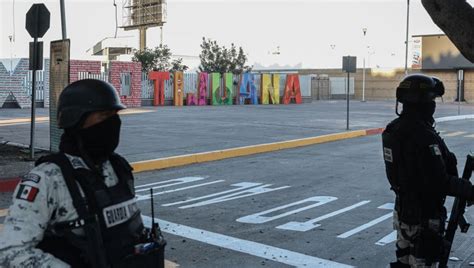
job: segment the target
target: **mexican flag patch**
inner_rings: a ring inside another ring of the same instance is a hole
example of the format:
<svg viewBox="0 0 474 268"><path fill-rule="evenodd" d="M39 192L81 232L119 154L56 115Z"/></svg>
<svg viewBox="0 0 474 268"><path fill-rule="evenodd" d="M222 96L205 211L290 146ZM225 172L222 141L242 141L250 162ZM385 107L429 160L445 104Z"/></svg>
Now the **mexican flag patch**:
<svg viewBox="0 0 474 268"><path fill-rule="evenodd" d="M21 184L17 194L16 197L18 199L27 200L25 201L33 202L35 199L39 190L38 188L32 186L26 185Z"/></svg>

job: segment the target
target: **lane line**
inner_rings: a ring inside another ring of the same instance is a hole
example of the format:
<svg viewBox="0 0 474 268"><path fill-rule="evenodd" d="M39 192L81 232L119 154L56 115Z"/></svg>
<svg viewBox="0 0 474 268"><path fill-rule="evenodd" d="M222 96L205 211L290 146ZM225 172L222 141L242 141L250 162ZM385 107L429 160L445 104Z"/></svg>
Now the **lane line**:
<svg viewBox="0 0 474 268"><path fill-rule="evenodd" d="M392 232L375 243L376 245L383 246L385 245L393 242L396 241L396 231L392 231Z"/></svg>
<svg viewBox="0 0 474 268"><path fill-rule="evenodd" d="M191 182L209 178L211 176L194 176L190 177L184 177L173 179L162 181L155 182L146 184L138 185L135 186L135 189L142 188L140 187L145 187L160 184L164 184L170 182L180 181L185 182Z"/></svg>
<svg viewBox="0 0 474 268"><path fill-rule="evenodd" d="M218 183L225 181L226 180L215 180L217 181L213 181L205 183L189 186L175 189L171 190L169 190L153 193L153 196L169 193L185 190L213 184ZM136 195L137 202L138 201L142 201L147 200L151 198L150 195Z"/></svg>
<svg viewBox="0 0 474 268"><path fill-rule="evenodd" d="M374 225L375 225L392 217L393 215L393 213L392 212L387 214L373 220L369 222L358 227L348 231L342 234L337 236L339 238L346 238L351 236L362 231L371 227Z"/></svg>
<svg viewBox="0 0 474 268"><path fill-rule="evenodd" d="M228 249L277 262L298 267L335 267L333 268L354 267L348 265L296 252L264 244L238 238L213 232L195 228L155 218L163 231L170 234L179 236L215 246ZM151 226L151 217L143 215L142 216L145 226Z"/></svg>
<svg viewBox="0 0 474 268"><path fill-rule="evenodd" d="M474 138L474 134L472 134L468 135L464 136L464 137L469 138Z"/></svg>
<svg viewBox="0 0 474 268"><path fill-rule="evenodd" d="M333 201L337 200L337 197L328 196L315 196L302 200L278 207L260 212L250 215L239 218L236 221L238 222L256 224L261 224L291 215L294 215L302 211L303 211L326 204ZM314 202L312 204L292 210L285 212L280 214L274 215L274 212L287 209L288 208L296 206L302 204L309 202ZM263 216L267 214L271 214L274 216Z"/></svg>
<svg viewBox="0 0 474 268"><path fill-rule="evenodd" d="M442 122L453 121L457 120L474 119L474 114L470 114L468 115L450 116L443 117L437 118L435 118L435 120L437 123Z"/></svg>
<svg viewBox="0 0 474 268"><path fill-rule="evenodd" d="M453 137L461 135L466 133L468 132L460 131L456 131L458 132L454 132L442 135L445 137Z"/></svg>
<svg viewBox="0 0 474 268"><path fill-rule="evenodd" d="M151 188L156 189L164 188L177 185L193 182L201 180L203 180L206 178L198 177L185 177L183 178L175 179L157 183L152 183L144 185L137 186L135 187L136 191L135 190L136 193L140 192L149 191L150 188L145 188L143 188L143 187L155 185L152 187ZM168 182L173 182L171 181L175 181L175 183L171 183L162 185L156 186L156 184L162 184ZM137 189L138 187L142 188L144 189Z"/></svg>
<svg viewBox="0 0 474 268"><path fill-rule="evenodd" d="M203 196L189 199L175 202L171 203L164 204L161 206L171 206L186 203L192 202L212 197L226 194L239 191L257 186L262 185L262 183L243 182L241 183L233 184L230 186L237 186L238 188L228 190L219 192L216 193Z"/></svg>
<svg viewBox="0 0 474 268"><path fill-rule="evenodd" d="M176 268L180 266L180 265L171 261L167 260L165 260L165 268Z"/></svg>
<svg viewBox="0 0 474 268"><path fill-rule="evenodd" d="M338 215L366 204L371 202L370 200L366 200L355 204L339 210L329 213L311 220L304 222L297 222L295 221L286 223L282 225L275 227L278 229L283 229L288 230L305 232L318 227L321 225L318 222Z"/></svg>

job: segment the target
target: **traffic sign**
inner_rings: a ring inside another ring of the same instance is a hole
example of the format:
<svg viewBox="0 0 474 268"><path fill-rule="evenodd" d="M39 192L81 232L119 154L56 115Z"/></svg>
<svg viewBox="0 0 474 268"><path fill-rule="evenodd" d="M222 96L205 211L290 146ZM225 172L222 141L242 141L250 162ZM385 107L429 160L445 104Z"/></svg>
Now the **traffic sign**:
<svg viewBox="0 0 474 268"><path fill-rule="evenodd" d="M50 13L44 4L33 4L29 10L26 15L26 29L32 38L39 38L43 37L45 33L46 33L50 26Z"/></svg>

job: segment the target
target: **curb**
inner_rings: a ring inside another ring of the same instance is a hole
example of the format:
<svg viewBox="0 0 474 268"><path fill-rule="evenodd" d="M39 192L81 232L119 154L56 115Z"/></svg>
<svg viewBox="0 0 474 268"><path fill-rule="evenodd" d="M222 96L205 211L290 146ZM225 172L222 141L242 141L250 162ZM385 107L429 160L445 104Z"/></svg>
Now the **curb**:
<svg viewBox="0 0 474 268"><path fill-rule="evenodd" d="M373 129L361 130L338 133L299 139L285 141L272 143L254 145L214 151L176 156L142 161L131 163L135 173L147 171L158 170L175 167L193 164L213 161L231 158L270 152L287 149L335 141L371 135L381 134L385 128L375 128Z"/></svg>
<svg viewBox="0 0 474 268"><path fill-rule="evenodd" d="M0 179L0 192L13 192L17 185L21 179L20 177L13 177L15 178Z"/></svg>
<svg viewBox="0 0 474 268"><path fill-rule="evenodd" d="M202 163L226 159L257 154L271 152L329 142L365 136L380 134L385 128L373 128L375 129L360 130L338 133L324 135L278 142L254 145L206 152L175 156L135 162L130 164L134 169L134 173L157 170L182 166L193 164ZM0 192L12 192L15 188L21 178L17 177L16 178L0 179ZM18 146L19 144L14 144Z"/></svg>

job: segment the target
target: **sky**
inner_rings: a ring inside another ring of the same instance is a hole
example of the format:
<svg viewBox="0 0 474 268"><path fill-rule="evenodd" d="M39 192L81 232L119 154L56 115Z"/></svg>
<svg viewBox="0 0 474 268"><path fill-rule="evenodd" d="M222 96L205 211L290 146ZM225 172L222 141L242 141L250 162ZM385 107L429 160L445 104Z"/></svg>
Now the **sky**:
<svg viewBox="0 0 474 268"><path fill-rule="evenodd" d="M248 56L249 64L259 67L341 68L343 55L357 56L357 67L362 67L365 58L366 67L386 69L405 67L405 43L407 12L407 0L277 0L167 0L167 22L163 28L164 44L168 45L174 54L190 56L190 64L197 64L202 37L210 38L227 47L232 43L242 47ZM66 21L67 35L71 42L71 59L94 59L87 50L105 37L113 37L115 33L115 15L114 0L66 0ZM0 59L28 57L28 42L33 41L25 29L25 14L33 3L45 3L51 14L50 29L40 41L44 42L44 56L49 58L49 42L62 38L59 0L0 0ZM416 35L442 33L440 29L434 24L419 0L410 1L410 13L409 36ZM150 28L147 32L147 47L154 47L160 44L160 28ZM125 39L131 47L138 47L138 31L125 31L119 28L118 37L129 36ZM122 24L122 0L115 0L118 8L118 25ZM411 39L409 39L409 59L411 56ZM9 36L15 36L14 42L10 42ZM367 28L365 37L362 29ZM474 0L467 1L473 6ZM279 54L272 53L277 51L279 46Z"/></svg>

